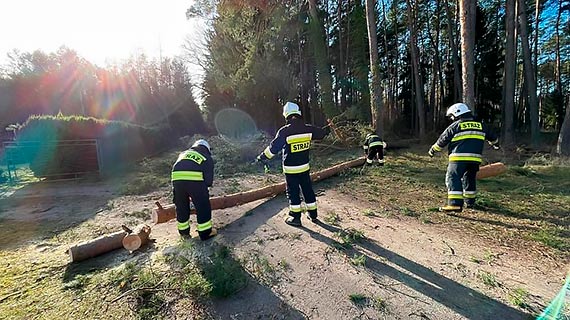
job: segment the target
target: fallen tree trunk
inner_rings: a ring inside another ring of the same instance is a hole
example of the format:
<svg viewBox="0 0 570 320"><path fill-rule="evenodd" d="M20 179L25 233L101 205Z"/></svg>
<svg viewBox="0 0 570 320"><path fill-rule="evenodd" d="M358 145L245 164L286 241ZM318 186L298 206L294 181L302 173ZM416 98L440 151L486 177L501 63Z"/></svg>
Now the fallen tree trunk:
<svg viewBox="0 0 570 320"><path fill-rule="evenodd" d="M146 225L139 225L130 233L125 236L122 240L122 246L126 249L132 252L138 249L149 241L149 237L151 230L150 226Z"/></svg>
<svg viewBox="0 0 570 320"><path fill-rule="evenodd" d="M496 162L498 163L494 163L480 167L476 177L478 179L482 179L499 175L504 173L508 170L507 169L506 165L500 162Z"/></svg>
<svg viewBox="0 0 570 320"><path fill-rule="evenodd" d="M119 231L114 233L101 236L95 239L89 240L81 243L70 248L69 251L71 262L76 262L88 259L105 253L119 248L123 247L122 240L128 233L124 231Z"/></svg>
<svg viewBox="0 0 570 320"><path fill-rule="evenodd" d="M210 201L212 210L221 209L235 206L276 195L285 191L287 183L283 182L261 188L233 194L210 198ZM355 160L348 161L320 171L311 174L311 178L315 182L322 180L335 175L346 169L364 164L365 160L363 157ZM176 218L175 206L173 205L163 206L156 202L157 207L152 214L152 219L154 223L162 223L170 220Z"/></svg>

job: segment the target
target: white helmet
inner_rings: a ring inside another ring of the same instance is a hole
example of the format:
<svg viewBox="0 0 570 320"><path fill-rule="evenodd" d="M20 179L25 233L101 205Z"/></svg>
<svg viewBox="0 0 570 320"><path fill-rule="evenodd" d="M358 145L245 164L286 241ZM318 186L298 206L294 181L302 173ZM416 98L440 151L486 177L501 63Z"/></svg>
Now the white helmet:
<svg viewBox="0 0 570 320"><path fill-rule="evenodd" d="M192 148L199 146L201 146L205 147L208 151L209 152L211 152L211 149L209 144L206 140L202 139L198 139L192 146Z"/></svg>
<svg viewBox="0 0 570 320"><path fill-rule="evenodd" d="M295 103L291 102L287 102L283 107L283 115L286 119L291 115L296 114L300 116L301 116L301 112L299 106Z"/></svg>
<svg viewBox="0 0 570 320"><path fill-rule="evenodd" d="M467 105L463 103L456 103L449 107L447 111L446 116L450 117L453 119L455 119L461 115L471 112L471 111Z"/></svg>

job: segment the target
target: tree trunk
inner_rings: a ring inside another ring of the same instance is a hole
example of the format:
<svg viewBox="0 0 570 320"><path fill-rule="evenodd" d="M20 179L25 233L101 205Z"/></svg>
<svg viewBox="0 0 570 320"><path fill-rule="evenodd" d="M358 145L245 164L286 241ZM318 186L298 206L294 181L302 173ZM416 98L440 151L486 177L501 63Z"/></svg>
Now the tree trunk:
<svg viewBox="0 0 570 320"><path fill-rule="evenodd" d="M122 243L123 247L131 252L138 250L142 246L148 243L151 229L148 225L138 225L132 232L127 235L122 239Z"/></svg>
<svg viewBox="0 0 570 320"><path fill-rule="evenodd" d="M128 233L124 231L119 231L114 233L101 236L95 239L89 240L76 245L69 248L68 252L69 252L71 262L76 262L85 260L123 247L122 240Z"/></svg>
<svg viewBox="0 0 570 320"><path fill-rule="evenodd" d="M394 102L392 90L392 84L391 82L393 77L392 70L393 72L392 62L389 56L390 52L386 47L384 58L386 62L386 69L388 74L387 77L388 78L387 85L387 90L383 91L386 96L386 104L382 106L384 107L383 110L385 116L387 114L388 121L391 123L393 119L391 110L393 110L393 102ZM388 43L386 10L384 1L382 1L382 12L384 24L382 22L383 30L384 44L387 45Z"/></svg>
<svg viewBox="0 0 570 320"><path fill-rule="evenodd" d="M340 97L340 108L342 112L347 108L346 89L346 66L344 58L344 54L342 26L342 6L343 0L339 0L338 3L337 20L338 18L338 30L339 52L339 75L337 81L339 85Z"/></svg>
<svg viewBox="0 0 570 320"><path fill-rule="evenodd" d="M456 23L455 19L452 19L452 17L448 2L443 0L445 7L447 19L447 27L449 39L451 53L452 59L452 66L454 73L453 81L454 85L453 92L453 101L458 102L462 96L461 75L461 68L459 60L457 45L455 39L453 28Z"/></svg>
<svg viewBox="0 0 570 320"><path fill-rule="evenodd" d="M555 78L556 76L556 88L557 94L563 97L562 78L561 74L562 72L561 62L560 41L560 28L562 12L563 12L562 0L558 0L558 10L557 17L555 25L556 38L555 44L556 50L555 55L556 53ZM559 99L561 105L557 105L558 117L557 121L561 128L563 122L562 117L562 112L564 109L564 98Z"/></svg>
<svg viewBox="0 0 570 320"><path fill-rule="evenodd" d="M504 146L510 146L514 144L514 104L515 82L516 69L515 68L516 59L515 44L515 0L506 0L506 12L505 16L506 32L505 57L503 84L503 127L502 138Z"/></svg>
<svg viewBox="0 0 570 320"><path fill-rule="evenodd" d="M474 56L475 32L476 0L459 0L460 14L461 39L462 75L463 102L471 108L474 113L476 113L477 109L475 102L475 83Z"/></svg>
<svg viewBox="0 0 570 320"><path fill-rule="evenodd" d="M417 44L417 36L415 24L415 12L417 12L417 8L415 6L418 1L414 2L414 7L412 8L411 1L407 0L408 26L410 33L410 49L415 89L415 96L416 100L419 124L419 134L421 138L425 137L425 119L424 96L424 88L420 70L419 59L419 54Z"/></svg>
<svg viewBox="0 0 570 320"><path fill-rule="evenodd" d="M221 209L235 206L276 195L285 191L287 183L283 182L261 188L233 194L211 198L210 201L212 210ZM364 158L359 158L354 160L348 161L320 171L319 171L310 175L313 182L317 182L335 175L349 168L359 166L364 164L365 160ZM161 223L166 222L176 217L175 207L174 205L162 206L157 202L157 208L151 215L153 223Z"/></svg>
<svg viewBox="0 0 570 320"><path fill-rule="evenodd" d="M375 12L375 0L366 0L366 6L367 24L369 43L370 64L371 74L371 104L372 124L377 134L381 136L383 135L383 112L382 89L380 77L379 55L378 51L376 27Z"/></svg>
<svg viewBox="0 0 570 320"><path fill-rule="evenodd" d="M439 111L443 102L442 100L445 95L445 90L443 76L442 63L441 54L439 49L440 37L440 1L438 0L436 3L436 17L435 36L434 40L430 33L428 33L434 50L435 55L433 58L434 64L433 68L434 72L433 79L432 98L433 102L431 103L432 109L432 119L433 128L436 128L439 121Z"/></svg>
<svg viewBox="0 0 570 320"><path fill-rule="evenodd" d="M557 148L556 150L559 155L570 156L570 105L566 109L565 117L561 127L557 143Z"/></svg>
<svg viewBox="0 0 570 320"><path fill-rule="evenodd" d="M494 163L480 167L479 171L477 173L476 178L479 179L484 179L484 178L496 176L505 173L507 170L507 166L500 162L496 162L498 163Z"/></svg>
<svg viewBox="0 0 570 320"><path fill-rule="evenodd" d="M539 51L538 53L539 32L540 10L540 6L541 0L536 0L535 3L535 13L534 44L534 64L533 62L535 73L535 79L538 79L538 59Z"/></svg>
<svg viewBox="0 0 570 320"><path fill-rule="evenodd" d="M400 60L399 49L398 51L399 45L399 36L398 23L394 23L394 38L395 44L393 49L395 53L394 72L393 86L392 90L393 94L394 108L395 117L398 117L399 106L397 97L399 86L399 73L400 69L399 66ZM397 18L398 6L398 2L393 0L393 5L392 9L393 13Z"/></svg>
<svg viewBox="0 0 570 320"><path fill-rule="evenodd" d="M519 17L520 35L523 53L524 73L525 77L526 91L528 99L527 103L527 107L529 110L532 146L537 147L540 141L540 134L539 119L538 104L535 74L533 67L528 35L528 30L526 8L525 0L518 0L519 11L520 13Z"/></svg>
<svg viewBox="0 0 570 320"><path fill-rule="evenodd" d="M329 60L327 54L328 45L325 40L323 24L318 15L316 0L309 0L309 12L311 17L309 22L311 40L313 46L318 74L318 82L320 90L320 94L323 111L327 118L332 118L338 114L338 107L333 103L332 79Z"/></svg>

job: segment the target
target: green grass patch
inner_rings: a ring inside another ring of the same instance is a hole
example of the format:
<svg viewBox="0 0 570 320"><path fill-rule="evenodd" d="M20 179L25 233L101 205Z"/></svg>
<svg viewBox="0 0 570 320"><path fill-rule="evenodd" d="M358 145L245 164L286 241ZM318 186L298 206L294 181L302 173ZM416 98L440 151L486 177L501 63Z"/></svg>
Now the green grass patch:
<svg viewBox="0 0 570 320"><path fill-rule="evenodd" d="M498 287L499 285L499 283L494 275L488 272L482 271L478 274L479 279L484 283L482 284L484 284L489 287Z"/></svg>
<svg viewBox="0 0 570 320"><path fill-rule="evenodd" d="M110 273L108 280L111 285L119 288L122 293L126 295L124 299L128 301L130 308L136 313L138 318L146 320L155 319L162 317L161 312L166 301L166 297L163 292L156 290L162 288L163 283L166 278L161 275L154 273L151 269L141 266L134 262L129 262L122 267Z"/></svg>
<svg viewBox="0 0 570 320"><path fill-rule="evenodd" d="M386 300L380 297L374 297L372 300L372 304L375 309L381 312L385 312L387 309L387 304Z"/></svg>
<svg viewBox="0 0 570 320"><path fill-rule="evenodd" d="M371 209L366 209L362 211L362 215L368 217L373 217L377 216L376 212Z"/></svg>
<svg viewBox="0 0 570 320"><path fill-rule="evenodd" d="M181 241L175 253L168 255L166 261L171 264L173 270L180 270L170 276L169 282L186 294L195 297L210 297L223 298L228 297L236 293L245 287L248 282L248 278L240 262L234 259L229 248L215 244L211 247L205 247L197 246L191 241Z"/></svg>
<svg viewBox="0 0 570 320"><path fill-rule="evenodd" d="M530 168L526 167L513 166L509 168L510 172L511 172L516 175L528 177L537 175L535 174L537 173Z"/></svg>
<svg viewBox="0 0 570 320"><path fill-rule="evenodd" d="M360 266L364 267L366 263L366 256L363 254L355 254L353 258L350 259L351 264L355 266Z"/></svg>
<svg viewBox="0 0 570 320"><path fill-rule="evenodd" d="M341 220L340 216L335 212L334 211L330 211L325 215L324 220L327 224L334 225L339 225L339 224Z"/></svg>
<svg viewBox="0 0 570 320"><path fill-rule="evenodd" d="M400 209L400 210L403 215L411 217L415 217L419 216L419 214L413 210L407 207L404 207Z"/></svg>
<svg viewBox="0 0 570 320"><path fill-rule="evenodd" d="M282 269L283 270L288 271L286 270L291 270L291 266L283 257L278 263L278 267Z"/></svg>
<svg viewBox="0 0 570 320"><path fill-rule="evenodd" d="M358 293L353 293L349 295L349 298L352 303L360 307L363 307L367 305L368 299L365 295Z"/></svg>
<svg viewBox="0 0 570 320"><path fill-rule="evenodd" d="M224 193L229 194L237 193L241 191L243 191L243 189L241 185L237 179L228 179L224 181L224 184L223 189Z"/></svg>
<svg viewBox="0 0 570 320"><path fill-rule="evenodd" d="M484 253L483 259L486 263L490 265L490 264L494 262L496 258L496 254L494 254L491 250L487 249Z"/></svg>
<svg viewBox="0 0 570 320"><path fill-rule="evenodd" d="M247 277L240 263L233 258L229 249L224 246L220 246L215 251L214 255L210 257L207 262L203 262L200 264L205 278L212 284L211 296L216 297L228 297L236 293L247 286Z"/></svg>
<svg viewBox="0 0 570 320"><path fill-rule="evenodd" d="M341 241L335 242L337 241L333 242L333 247L340 249L348 249L352 247L352 245L365 239L364 233L362 231L351 228L348 229L339 231L334 235Z"/></svg>
<svg viewBox="0 0 570 320"><path fill-rule="evenodd" d="M213 284L206 278L204 274L195 271L193 272L188 272L183 278L181 282L181 288L184 293L190 296L197 297L205 297L210 295L213 291Z"/></svg>
<svg viewBox="0 0 570 320"><path fill-rule="evenodd" d="M81 290L85 288L89 283L89 281L90 277L86 275L77 275L73 280L68 282L64 283L63 288L65 290Z"/></svg>
<svg viewBox="0 0 570 320"><path fill-rule="evenodd" d="M531 234L530 238L543 244L550 247L560 250L565 251L570 250L570 238L561 236L561 232L559 229L551 228L544 228Z"/></svg>
<svg viewBox="0 0 570 320"><path fill-rule="evenodd" d="M139 176L134 177L127 182L124 183L120 190L121 194L126 195L141 195L149 193L158 189L159 187L166 186L168 183L169 176L165 177L160 177L150 174L146 174L140 173Z"/></svg>
<svg viewBox="0 0 570 320"><path fill-rule="evenodd" d="M471 262L479 264L483 261L482 260L474 256L470 256L469 259Z"/></svg>
<svg viewBox="0 0 570 320"><path fill-rule="evenodd" d="M525 308L528 307L528 300L529 294L525 289L521 288L517 288L517 289L510 291L508 295L508 301L513 305L521 308Z"/></svg>

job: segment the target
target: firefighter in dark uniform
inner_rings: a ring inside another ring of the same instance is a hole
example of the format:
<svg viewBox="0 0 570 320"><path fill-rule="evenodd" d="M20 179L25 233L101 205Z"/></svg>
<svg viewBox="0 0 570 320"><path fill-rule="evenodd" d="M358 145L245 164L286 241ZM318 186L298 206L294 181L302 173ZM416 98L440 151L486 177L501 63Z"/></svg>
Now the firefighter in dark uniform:
<svg viewBox="0 0 570 320"><path fill-rule="evenodd" d="M257 157L257 161L265 161L272 158L282 150L283 154L283 159L282 164L287 186L287 194L289 201L289 215L285 222L290 225L297 226L301 226L301 215L302 211L300 193L302 189L309 220L317 222L317 206L315 193L314 193L310 176L309 155L309 151L311 144L311 140L319 140L324 138L327 133L321 128L305 124L301 116L301 112L298 105L288 101L283 108L283 116L286 118L287 124L279 129L275 137L268 147Z"/></svg>
<svg viewBox="0 0 570 320"><path fill-rule="evenodd" d="M213 185L214 166L210 151L210 146L206 140L200 139L195 142L189 149L181 153L173 167L171 174L171 178L173 186L174 201L176 209L177 225L178 230L181 236L186 237L190 237L190 202L191 200L197 212L197 230L201 240L206 240L216 235L216 231L212 229L211 210L208 187Z"/></svg>
<svg viewBox="0 0 570 320"><path fill-rule="evenodd" d="M464 201L468 208L473 208L475 204L476 193L476 175L482 160L482 153L485 140L489 141L493 148L498 149L498 140L496 135L480 122L474 120L472 113L468 106L462 103L457 103L448 108L446 115L450 117L454 122L444 131L436 142L430 149L428 153L431 157L448 145L449 161L446 176L446 183L448 191L448 197L447 205L440 207L440 211L453 212L459 212L463 210Z"/></svg>
<svg viewBox="0 0 570 320"><path fill-rule="evenodd" d="M366 164L371 165L376 159L380 166L384 166L384 148L386 147L386 143L377 135L373 133L366 134L366 136L363 147L366 158Z"/></svg>

